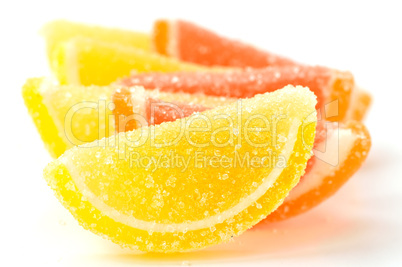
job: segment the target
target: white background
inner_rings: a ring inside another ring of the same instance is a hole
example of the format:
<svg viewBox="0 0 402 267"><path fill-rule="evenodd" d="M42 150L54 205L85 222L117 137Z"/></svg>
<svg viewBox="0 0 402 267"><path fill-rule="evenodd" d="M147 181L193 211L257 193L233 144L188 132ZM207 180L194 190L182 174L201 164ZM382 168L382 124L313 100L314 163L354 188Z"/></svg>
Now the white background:
<svg viewBox="0 0 402 267"><path fill-rule="evenodd" d="M60 2L52 1L0 2L0 33L1 137L0 235L1 249L0 265L82 266L190 265L195 266L258 265L262 266L280 264L291 266L387 265L402 266L402 149L401 140L402 14L398 1L315 1L273 1L201 1L197 2L183 1L106 1L69 1ZM158 18L181 18L191 20L226 36L237 38L306 63L319 64L353 72L358 84L374 94L374 104L366 121L373 138L373 147L364 167L332 198L312 211L291 220L248 232L230 243L194 253L169 255L136 255L82 229L67 211L62 208L42 178L42 170L50 159L23 104L20 88L27 77L48 75L43 42L37 33L42 24L55 18L66 18L72 20L145 31L150 31L153 21Z"/></svg>

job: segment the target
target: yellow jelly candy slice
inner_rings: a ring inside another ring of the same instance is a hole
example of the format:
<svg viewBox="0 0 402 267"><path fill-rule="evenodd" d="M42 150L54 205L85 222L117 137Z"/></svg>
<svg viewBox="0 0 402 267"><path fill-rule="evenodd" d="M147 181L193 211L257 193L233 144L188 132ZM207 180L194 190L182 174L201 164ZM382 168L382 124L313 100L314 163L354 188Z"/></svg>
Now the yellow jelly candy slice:
<svg viewBox="0 0 402 267"><path fill-rule="evenodd" d="M61 84L103 85L107 85L115 81L116 79L130 75L133 71L138 72L147 72L154 71L167 72L183 70L188 71L193 71L206 69L206 67L199 66L194 64L181 62L181 61L156 54L133 47L115 43L105 42L93 39L77 37L60 44L56 47L52 56L51 64L53 71Z"/></svg>
<svg viewBox="0 0 402 267"><path fill-rule="evenodd" d="M150 45L151 43L149 34L121 29L90 25L63 20L56 20L46 24L42 29L41 32L46 41L48 58L51 61L53 51L59 44L78 36L94 39L101 41L121 44L123 45L135 47L145 50L150 50Z"/></svg>

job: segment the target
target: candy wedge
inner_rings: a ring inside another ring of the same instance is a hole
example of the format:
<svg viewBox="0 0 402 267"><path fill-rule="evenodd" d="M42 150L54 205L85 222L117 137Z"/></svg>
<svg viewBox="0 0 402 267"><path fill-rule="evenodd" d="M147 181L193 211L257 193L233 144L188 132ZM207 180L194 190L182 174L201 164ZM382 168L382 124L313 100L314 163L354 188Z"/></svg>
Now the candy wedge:
<svg viewBox="0 0 402 267"><path fill-rule="evenodd" d="M158 90L146 90L142 87L138 86L127 88L119 88L114 92L112 97L115 107L113 111L115 115L115 127L117 132L121 132L130 131L145 126L164 123L162 122L174 121L180 118L185 118L196 112L201 112L216 107L228 104L236 101L236 98L215 97L202 94L171 93L161 92ZM141 117L141 121L137 118Z"/></svg>
<svg viewBox="0 0 402 267"><path fill-rule="evenodd" d="M279 206L288 193L297 183L305 168L310 155L315 133L315 95L307 89L290 87L193 115L187 118L135 130L110 137L108 143L114 146L97 146L92 143L70 149L45 169L44 177L61 202L85 228L120 245L143 251L162 252L191 251L227 241L248 229L263 219ZM190 160L187 165L164 162L168 165L150 165L153 159L170 155L183 159L200 157L200 161ZM220 157L225 160L217 162L231 162L226 158L234 157L235 153L254 157L250 164L237 165L225 163L215 165ZM267 127L270 120L277 128L272 131ZM283 117L279 122L271 120L277 116Z"/></svg>
<svg viewBox="0 0 402 267"><path fill-rule="evenodd" d="M315 147L318 151L322 151L326 150L327 155L323 155L321 159L316 156L310 159L311 165L301 179L298 185L293 189L280 207L265 219L262 223L283 220L305 212L316 206L334 194L361 166L365 160L369 152L371 145L371 139L369 133L364 125L361 122L351 121L345 124L340 125L339 129L336 127L328 128L325 139L321 138L321 142L316 142ZM316 133L319 135L323 133Z"/></svg>
<svg viewBox="0 0 402 267"><path fill-rule="evenodd" d="M171 21L165 20L160 20L155 22L152 37L152 42L154 50L163 55L171 56L181 60L198 64L209 66L249 67L260 68L270 66L283 66L297 64L286 58L238 41L229 39L189 22L180 20Z"/></svg>
<svg viewBox="0 0 402 267"><path fill-rule="evenodd" d="M150 38L148 34L126 30L106 27L83 24L64 20L56 20L46 24L42 29L41 32L46 42L48 58L51 62L53 52L57 46L66 41L79 36L94 39L101 41L135 47L138 48L149 51L151 43Z"/></svg>
<svg viewBox="0 0 402 267"><path fill-rule="evenodd" d="M28 110L49 153L54 157L60 156L65 150L74 146L100 139L114 133L114 121L111 109L108 105L111 103L111 95L115 88L113 87L87 86L89 87L68 85L62 86L56 85L43 78L32 78L27 80L23 88L23 97Z"/></svg>
<svg viewBox="0 0 402 267"><path fill-rule="evenodd" d="M67 149L77 145L95 141L114 134L115 130L115 123L113 111L117 112L125 107L120 102L115 107L112 101L112 93L119 88L125 90L119 86L92 86L60 85L54 84L47 79L41 78L32 78L27 80L23 88L22 92L25 103L47 149L53 157L58 157ZM203 106L207 108L211 108L236 101L235 99L179 93L160 92L156 90L145 90L137 86L135 89L137 92L137 99L169 102L173 102L179 99L184 103L188 103L191 107Z"/></svg>
<svg viewBox="0 0 402 267"><path fill-rule="evenodd" d="M141 49L116 43L106 42L88 38L77 37L56 46L52 54L51 65L56 76L61 84L92 85L107 85L121 77L127 76L134 71L141 72L157 71L164 72L184 70L189 71L202 70L206 68L194 64L181 62L175 59L162 56L145 51Z"/></svg>
<svg viewBox="0 0 402 267"><path fill-rule="evenodd" d="M43 96L40 89L43 81L43 79L39 78L32 78L27 80L23 87L22 93L24 101L30 115L33 120L38 131L43 141L46 148L52 157L57 157L61 155L67 148L66 144L62 137L59 135L60 133L53 120L46 105L43 100Z"/></svg>
<svg viewBox="0 0 402 267"><path fill-rule="evenodd" d="M248 69L244 71L236 71L214 72L210 71L200 72L152 73L148 73L134 74L127 78L119 80L117 84L126 86L141 85L147 88L156 88L162 91L173 92L198 93L209 95L240 98L251 97L257 94L274 91L289 84L307 86L317 95L317 108L330 115L325 117L329 120L343 120L349 107L350 96L354 87L354 80L352 75L348 72L342 72L323 67L297 66L292 67L254 69Z"/></svg>

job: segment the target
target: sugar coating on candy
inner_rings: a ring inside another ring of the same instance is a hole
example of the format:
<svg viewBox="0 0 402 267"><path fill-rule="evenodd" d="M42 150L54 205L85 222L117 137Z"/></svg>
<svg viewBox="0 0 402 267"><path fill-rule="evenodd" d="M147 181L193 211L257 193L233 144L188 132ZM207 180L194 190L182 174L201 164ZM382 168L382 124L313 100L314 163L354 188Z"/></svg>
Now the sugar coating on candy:
<svg viewBox="0 0 402 267"><path fill-rule="evenodd" d="M258 222L278 206L302 174L311 151L305 147L301 138L301 131L304 119L314 112L315 96L307 89L289 87L270 94L261 95L242 101L239 110L236 103L193 115L185 119L148 127L110 137L108 144L113 139L116 145L112 147L101 147L88 144L71 149L45 170L45 177L50 185L55 189L60 199L84 227L109 238L116 243L145 251L167 252L192 250L219 243L239 234ZM230 129L235 128L239 129L238 135L232 139L234 143L240 141L239 153L249 153L255 157L267 155L267 147L254 146L272 140L271 132L264 130L266 123L262 120L254 119L247 123L253 130L247 135L252 144L245 141L244 126L248 119L256 115L269 117L279 112L286 114L287 119L281 121L277 128L277 133L286 137L287 141L269 145L270 150L286 156L285 167L279 168L262 168L254 166L232 167L214 166L217 156L230 156L235 152L233 143L222 146L231 137ZM197 152L203 155L203 168L198 168L192 160L186 169L186 164L176 165L144 166L136 165L137 156L158 158L172 154L185 157L194 156ZM180 133L180 128L183 122L190 123L191 129L204 128L209 124L205 118L211 119L211 131L184 131L186 137L170 144ZM311 147L314 139L314 122L305 129L304 141ZM138 146L141 141L141 137L148 129L155 137ZM227 114L234 121L212 118L221 114ZM64 184L75 184L74 190ZM215 131L219 129L227 129L226 132Z"/></svg>

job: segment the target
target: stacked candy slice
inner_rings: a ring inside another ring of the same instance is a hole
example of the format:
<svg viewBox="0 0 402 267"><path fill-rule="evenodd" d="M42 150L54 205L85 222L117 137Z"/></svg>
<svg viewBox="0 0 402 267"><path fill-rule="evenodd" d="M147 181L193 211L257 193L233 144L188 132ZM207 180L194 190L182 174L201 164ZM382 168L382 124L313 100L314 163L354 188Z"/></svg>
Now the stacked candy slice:
<svg viewBox="0 0 402 267"><path fill-rule="evenodd" d="M208 66L212 66L245 67L263 68L269 66L280 66L299 65L291 60L273 53L268 52L238 41L228 39L208 30L189 22L179 20L175 21L160 20L155 22L153 34L153 47L160 54L174 57L179 59L185 61Z"/></svg>
<svg viewBox="0 0 402 267"><path fill-rule="evenodd" d="M53 157L60 157L45 169L45 178L65 207L75 216L82 226L119 244L143 251L173 252L193 250L226 241L262 221L266 223L285 219L301 213L317 205L337 191L359 168L367 156L371 143L368 131L361 122L371 102L371 96L356 86L352 74L324 67L308 66L240 42L225 38L188 22L157 20L151 35L123 30L89 26L63 21L50 22L43 30L47 43L50 66L58 80L58 84L44 78L29 79L23 88L23 98L47 148ZM259 166L211 165L212 159L251 154ZM283 166L260 167L269 154L284 156ZM183 161L177 165L156 166L160 159L172 155ZM268 128L265 121L252 119L261 116L279 120L278 128ZM195 155L203 155L204 162L194 161ZM245 124L254 126L252 134L248 133ZM149 166L141 166L142 160L148 160ZM312 149L316 155L310 158ZM188 138L178 138L182 134Z"/></svg>

